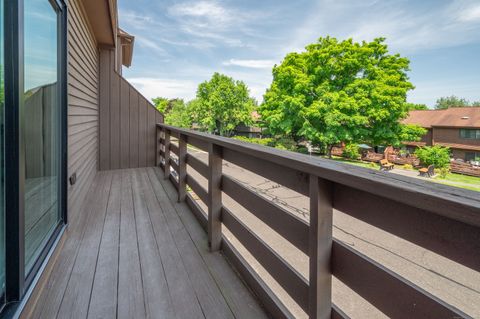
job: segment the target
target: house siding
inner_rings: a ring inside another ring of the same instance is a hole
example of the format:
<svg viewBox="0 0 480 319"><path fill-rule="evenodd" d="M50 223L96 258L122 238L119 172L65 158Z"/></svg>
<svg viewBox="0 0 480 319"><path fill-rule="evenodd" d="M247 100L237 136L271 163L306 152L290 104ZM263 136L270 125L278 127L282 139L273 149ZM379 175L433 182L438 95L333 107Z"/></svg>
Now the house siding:
<svg viewBox="0 0 480 319"><path fill-rule="evenodd" d="M125 79L115 70L116 54L114 50L108 49L100 49L100 98L99 165L99 170L107 170L155 166L155 150L156 124L164 121L161 113Z"/></svg>
<svg viewBox="0 0 480 319"><path fill-rule="evenodd" d="M444 143L461 144L471 146L475 146L480 147L480 139L464 139L460 137L460 127L452 128L439 128L435 127L433 130L433 138L435 143Z"/></svg>
<svg viewBox="0 0 480 319"><path fill-rule="evenodd" d="M96 41L90 26L82 4L77 0L68 0L68 7L68 115L68 177L75 173L77 178L75 185L68 185L68 202L69 218L74 217L98 169L98 141L99 119L99 54Z"/></svg>

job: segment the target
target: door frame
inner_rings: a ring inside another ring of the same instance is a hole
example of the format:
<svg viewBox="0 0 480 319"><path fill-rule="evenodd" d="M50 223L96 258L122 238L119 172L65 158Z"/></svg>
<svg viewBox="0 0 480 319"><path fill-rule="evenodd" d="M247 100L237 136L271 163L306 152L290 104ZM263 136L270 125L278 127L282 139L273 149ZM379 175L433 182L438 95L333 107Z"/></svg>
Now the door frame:
<svg viewBox="0 0 480 319"><path fill-rule="evenodd" d="M23 135L24 109L23 95L24 85L24 0L4 0L4 17L5 95L5 122L4 126L5 146L5 213L5 244L6 275L5 300L7 305L17 305L40 276L39 272L47 261L47 257L67 222L67 158L68 142L67 131L68 127L67 78L67 6L64 0L47 0L58 13L58 66L59 74L58 78L59 86L57 98L60 102L60 125L59 158L60 164L58 184L59 196L60 221L37 260L29 274L25 274L25 244L24 239L25 231L24 227L25 217L24 205L25 187L25 139ZM8 306L5 310L10 313L12 307Z"/></svg>

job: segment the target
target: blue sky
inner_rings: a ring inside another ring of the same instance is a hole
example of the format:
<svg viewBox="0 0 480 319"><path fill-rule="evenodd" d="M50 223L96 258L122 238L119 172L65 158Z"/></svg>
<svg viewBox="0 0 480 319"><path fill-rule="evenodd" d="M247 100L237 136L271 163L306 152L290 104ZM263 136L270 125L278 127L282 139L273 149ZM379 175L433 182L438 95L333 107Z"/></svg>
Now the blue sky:
<svg viewBox="0 0 480 319"><path fill-rule="evenodd" d="M411 61L410 79L417 88L409 94L409 101L433 106L436 99L442 96L456 95L471 100L480 100L480 0L296 0L255 0L192 1L186 0L119 0L120 26L136 37L132 68L124 70L124 75L148 98L163 96L171 98L179 97L188 100L193 98L198 84L210 78L214 71L221 72L247 83L253 96L260 102L265 91L271 83L271 69L274 64L279 64L288 52L299 51L320 37L330 35L340 39L369 40L378 37L386 37L391 52L408 57Z"/></svg>

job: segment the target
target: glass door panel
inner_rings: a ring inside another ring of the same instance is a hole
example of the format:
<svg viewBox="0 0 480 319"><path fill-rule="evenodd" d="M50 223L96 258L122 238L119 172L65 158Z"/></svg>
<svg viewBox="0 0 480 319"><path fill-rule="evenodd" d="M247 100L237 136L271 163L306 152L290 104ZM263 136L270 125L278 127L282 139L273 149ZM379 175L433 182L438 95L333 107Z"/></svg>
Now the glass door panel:
<svg viewBox="0 0 480 319"><path fill-rule="evenodd" d="M59 78L58 55L58 45L59 41L57 12L48 0L24 0L24 53L24 103L23 122L25 165L24 203L25 215L25 275L29 274L60 221L60 189L59 185L60 163L61 106L58 89Z"/></svg>
<svg viewBox="0 0 480 319"><path fill-rule="evenodd" d="M3 296L5 291L5 226L4 191L4 134L4 104L5 106L4 93L4 1L0 0L0 296ZM4 302L3 297L0 301L0 307Z"/></svg>

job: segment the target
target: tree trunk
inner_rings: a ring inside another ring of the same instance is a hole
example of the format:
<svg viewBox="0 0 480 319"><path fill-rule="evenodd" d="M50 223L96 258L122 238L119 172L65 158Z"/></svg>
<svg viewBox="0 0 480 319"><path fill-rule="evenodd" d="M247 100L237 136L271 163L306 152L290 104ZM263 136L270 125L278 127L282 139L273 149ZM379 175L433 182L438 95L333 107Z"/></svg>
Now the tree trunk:
<svg viewBox="0 0 480 319"><path fill-rule="evenodd" d="M332 159L332 150L334 146L335 145L328 145L327 148L327 155L329 159Z"/></svg>

